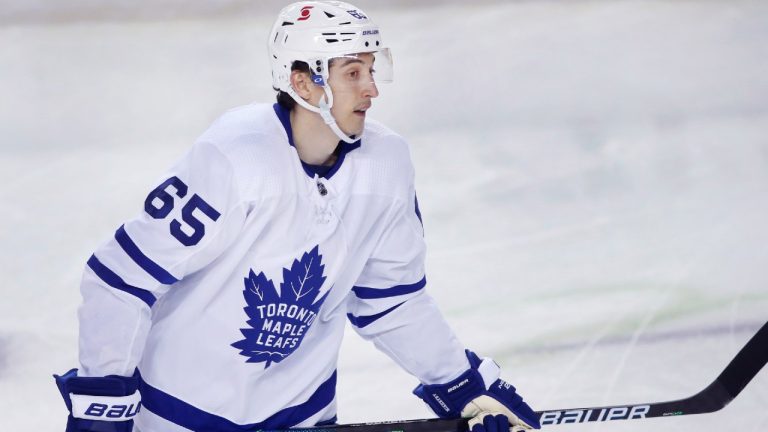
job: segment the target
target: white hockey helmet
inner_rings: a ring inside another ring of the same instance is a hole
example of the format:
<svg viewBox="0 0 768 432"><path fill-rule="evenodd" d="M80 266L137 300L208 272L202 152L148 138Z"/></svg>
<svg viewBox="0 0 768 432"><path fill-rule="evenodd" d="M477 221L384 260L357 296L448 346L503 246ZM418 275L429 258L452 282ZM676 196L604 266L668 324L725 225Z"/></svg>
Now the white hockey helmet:
<svg viewBox="0 0 768 432"><path fill-rule="evenodd" d="M374 53L376 66L375 79L377 83L392 81L393 73L391 56L388 48L383 45L378 26L370 20L364 12L351 4L337 1L303 1L289 5L281 10L273 26L268 42L268 50L272 72L273 87L290 95L298 104L311 111L320 113L324 120L343 141L350 142L356 141L340 131L330 112L333 102L333 95L328 84L329 74L329 65L332 59L353 56L360 53ZM310 68L315 84L323 87L326 95L325 100L320 100L319 107L312 106L296 94L290 83L291 67L295 61L305 62Z"/></svg>

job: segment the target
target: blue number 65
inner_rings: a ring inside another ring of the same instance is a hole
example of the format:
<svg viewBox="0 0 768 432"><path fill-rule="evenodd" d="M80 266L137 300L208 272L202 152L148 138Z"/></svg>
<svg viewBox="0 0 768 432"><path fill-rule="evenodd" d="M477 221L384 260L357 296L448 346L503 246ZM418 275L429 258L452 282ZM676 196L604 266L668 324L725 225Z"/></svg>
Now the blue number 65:
<svg viewBox="0 0 768 432"><path fill-rule="evenodd" d="M205 224L195 216L194 211L198 210L215 222L220 217L220 213L205 201L198 194L193 194L181 210L181 218L191 229L191 235L182 230L182 223L175 219L170 222L170 232L178 241L186 246L192 246L198 244L205 234ZM175 176L168 179L150 192L145 201L144 209L153 219L163 219L168 216L175 206L175 196L182 200L187 194L188 186L181 180ZM172 187L175 191L171 194L168 189Z"/></svg>

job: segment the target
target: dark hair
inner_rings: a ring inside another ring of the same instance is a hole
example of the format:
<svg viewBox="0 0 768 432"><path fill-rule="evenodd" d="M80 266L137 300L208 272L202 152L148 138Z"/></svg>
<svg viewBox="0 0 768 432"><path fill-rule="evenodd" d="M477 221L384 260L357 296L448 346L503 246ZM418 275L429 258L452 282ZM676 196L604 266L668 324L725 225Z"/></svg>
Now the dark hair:
<svg viewBox="0 0 768 432"><path fill-rule="evenodd" d="M277 92L276 99L278 104L289 111L293 110L296 105L295 100L287 93L275 88ZM310 70L309 66L306 62L300 61L294 61L291 67L291 71L299 71L303 73L310 74Z"/></svg>

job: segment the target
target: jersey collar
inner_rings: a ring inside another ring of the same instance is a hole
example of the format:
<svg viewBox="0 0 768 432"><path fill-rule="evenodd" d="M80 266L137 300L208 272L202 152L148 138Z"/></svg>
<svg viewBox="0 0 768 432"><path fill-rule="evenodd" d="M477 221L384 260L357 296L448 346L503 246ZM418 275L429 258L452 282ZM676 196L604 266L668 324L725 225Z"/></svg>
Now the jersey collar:
<svg viewBox="0 0 768 432"><path fill-rule="evenodd" d="M332 167L322 177L329 179L335 174L342 165L345 159L347 153L360 147L361 145L361 139L358 140L350 144L339 141L340 150L336 161ZM290 111L286 109L276 102L272 107L284 128L287 135L289 144L293 147L295 147L290 120ZM312 166L301 161L303 169L308 176L314 178L316 171Z"/></svg>

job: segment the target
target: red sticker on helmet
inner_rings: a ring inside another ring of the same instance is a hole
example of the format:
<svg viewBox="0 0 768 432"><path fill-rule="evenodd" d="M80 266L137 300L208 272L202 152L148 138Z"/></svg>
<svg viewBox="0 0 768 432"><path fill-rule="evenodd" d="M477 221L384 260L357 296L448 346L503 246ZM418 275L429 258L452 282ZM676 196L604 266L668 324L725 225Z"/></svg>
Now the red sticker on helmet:
<svg viewBox="0 0 768 432"><path fill-rule="evenodd" d="M301 9L300 13L300 17L296 20L301 21L307 20L310 16L311 11L309 10L313 8L313 6L305 6Z"/></svg>

